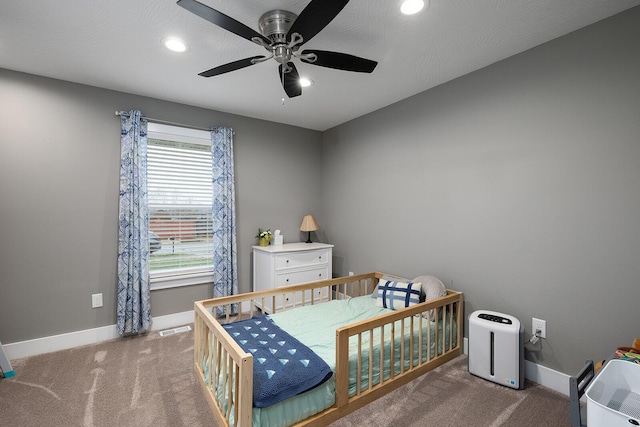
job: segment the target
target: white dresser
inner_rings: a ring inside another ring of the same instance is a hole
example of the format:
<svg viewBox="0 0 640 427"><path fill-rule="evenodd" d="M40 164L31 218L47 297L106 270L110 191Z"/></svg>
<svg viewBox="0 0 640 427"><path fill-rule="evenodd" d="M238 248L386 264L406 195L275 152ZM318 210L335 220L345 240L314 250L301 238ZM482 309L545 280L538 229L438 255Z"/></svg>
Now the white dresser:
<svg viewBox="0 0 640 427"><path fill-rule="evenodd" d="M267 290L279 287L321 280L330 279L332 274L332 251L333 245L322 243L302 243L290 243L272 246L253 246L253 281L254 291ZM289 297L285 295L284 302L282 297L276 297L276 307L279 309L289 301ZM317 290L313 300L329 298L325 291ZM262 310L271 314L272 299L268 300ZM310 302L312 298L309 291L305 297L305 302Z"/></svg>

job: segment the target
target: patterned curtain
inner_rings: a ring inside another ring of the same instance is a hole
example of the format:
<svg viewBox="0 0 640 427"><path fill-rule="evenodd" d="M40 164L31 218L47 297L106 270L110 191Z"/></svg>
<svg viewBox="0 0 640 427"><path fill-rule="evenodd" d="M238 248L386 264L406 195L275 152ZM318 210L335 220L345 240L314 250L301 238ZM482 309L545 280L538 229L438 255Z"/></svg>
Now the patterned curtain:
<svg viewBox="0 0 640 427"><path fill-rule="evenodd" d="M120 335L137 333L147 331L151 324L149 269L149 245L147 191L147 121L143 119L140 111L132 110L121 115L121 156L119 210L118 275L117 316L117 330Z"/></svg>
<svg viewBox="0 0 640 427"><path fill-rule="evenodd" d="M212 149L213 193L213 233L214 255L214 275L213 293L214 297L233 295L238 293L235 200L233 145L232 129L225 127L216 127L211 129ZM230 309L234 315L237 311L237 304ZM225 314L223 309L218 311L219 315Z"/></svg>

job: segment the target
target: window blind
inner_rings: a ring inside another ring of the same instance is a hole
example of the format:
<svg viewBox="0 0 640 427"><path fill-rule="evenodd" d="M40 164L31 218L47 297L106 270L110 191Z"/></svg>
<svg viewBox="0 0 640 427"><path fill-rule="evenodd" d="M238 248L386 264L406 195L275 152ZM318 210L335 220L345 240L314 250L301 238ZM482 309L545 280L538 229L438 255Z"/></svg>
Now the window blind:
<svg viewBox="0 0 640 427"><path fill-rule="evenodd" d="M150 271L152 278L158 278L212 271L213 265L212 221L212 159L210 145L162 139L149 138L147 154L147 175L150 237Z"/></svg>

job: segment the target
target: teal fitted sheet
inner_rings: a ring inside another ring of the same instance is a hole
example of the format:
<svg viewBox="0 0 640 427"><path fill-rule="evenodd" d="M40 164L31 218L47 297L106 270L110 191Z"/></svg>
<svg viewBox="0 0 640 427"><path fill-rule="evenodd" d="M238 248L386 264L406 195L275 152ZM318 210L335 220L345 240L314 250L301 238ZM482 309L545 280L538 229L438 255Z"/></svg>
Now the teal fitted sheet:
<svg viewBox="0 0 640 427"><path fill-rule="evenodd" d="M336 362L335 355L336 329L351 324L391 312L391 310L376 306L376 299L366 296L338 300L335 300L320 304L306 306L274 314L270 316L278 326L296 338L315 352L335 371Z"/></svg>
<svg viewBox="0 0 640 427"><path fill-rule="evenodd" d="M316 352L331 368L335 372L335 351L336 329L354 323L392 312L391 310L376 306L376 299L366 296L332 301L325 304L303 307L271 315L276 324ZM436 322L422 318L422 329L418 328L419 317L414 317L413 336L413 349L411 345L412 326L409 320L395 322L395 338L393 346L394 358L389 357L392 348L391 339L391 323L384 328L384 341L383 380L391 378L391 360L395 361L393 371L395 375L423 361L434 357L436 353L441 354L443 350L443 321L438 322L438 331L436 335ZM372 381L374 386L379 383L380 371L380 327L372 335L367 332L362 334L361 339L362 356L360 384L361 391L369 387L369 342L373 340ZM357 336L351 336L350 341L350 397L356 393L357 385ZM444 350L449 350L449 316L445 316ZM401 342L404 336L404 362L401 362ZM454 321L453 330L453 345L456 346L456 326ZM423 334L420 341L418 334ZM420 353L418 346L422 344ZM437 334L438 342L434 341ZM401 333L404 325L404 335ZM302 323L299 319L306 319Z"/></svg>

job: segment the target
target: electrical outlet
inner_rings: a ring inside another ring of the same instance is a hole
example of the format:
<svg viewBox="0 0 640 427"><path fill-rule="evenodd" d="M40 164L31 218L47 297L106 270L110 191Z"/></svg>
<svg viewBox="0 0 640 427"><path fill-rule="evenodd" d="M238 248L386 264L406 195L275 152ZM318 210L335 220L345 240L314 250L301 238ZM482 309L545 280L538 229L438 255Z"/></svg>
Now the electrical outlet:
<svg viewBox="0 0 640 427"><path fill-rule="evenodd" d="M92 294L91 299L92 297L92 308L98 308L103 306L103 297L102 293L97 293L99 294Z"/></svg>
<svg viewBox="0 0 640 427"><path fill-rule="evenodd" d="M354 274L354 272L350 271L348 273L349 276L353 276Z"/></svg>
<svg viewBox="0 0 640 427"><path fill-rule="evenodd" d="M535 334L536 330L540 330L540 338L546 338L546 321L544 320L539 319L535 318L532 318L532 334Z"/></svg>

